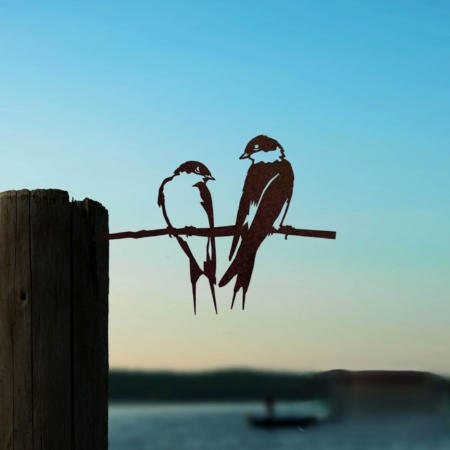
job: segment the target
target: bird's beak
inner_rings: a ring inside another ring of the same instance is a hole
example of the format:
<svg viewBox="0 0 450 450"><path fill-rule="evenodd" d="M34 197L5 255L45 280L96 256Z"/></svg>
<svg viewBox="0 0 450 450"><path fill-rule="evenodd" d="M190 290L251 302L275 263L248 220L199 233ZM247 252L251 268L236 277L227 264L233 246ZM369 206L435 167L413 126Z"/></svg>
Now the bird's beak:
<svg viewBox="0 0 450 450"><path fill-rule="evenodd" d="M212 175L208 175L204 177L205 180L208 181L206 180L211 180L215 181L215 179Z"/></svg>
<svg viewBox="0 0 450 450"><path fill-rule="evenodd" d="M246 159L250 157L250 155L244 152L239 158L239 159L243 160L241 159Z"/></svg>

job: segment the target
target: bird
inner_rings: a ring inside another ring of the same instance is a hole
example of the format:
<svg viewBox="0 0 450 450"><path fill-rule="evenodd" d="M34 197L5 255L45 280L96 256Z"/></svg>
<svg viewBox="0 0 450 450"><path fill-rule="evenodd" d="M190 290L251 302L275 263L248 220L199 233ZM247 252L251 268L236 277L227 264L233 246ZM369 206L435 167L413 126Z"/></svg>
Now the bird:
<svg viewBox="0 0 450 450"><path fill-rule="evenodd" d="M186 227L190 230L194 229L194 223L199 228L214 227L214 214L212 196L207 186L207 182L215 179L209 170L203 163L196 161L187 161L180 165L171 176L164 179L158 191L158 205L162 209L162 213L169 229ZM175 235L180 246L189 259L190 277L191 282L194 308L194 314L196 314L196 284L201 276L205 275L208 279L216 314L217 308L215 292L216 276L216 246L214 237L208 237L205 252L204 243L204 238L192 238L191 246L181 236Z"/></svg>
<svg viewBox="0 0 450 450"><path fill-rule="evenodd" d="M284 150L277 140L264 135L259 135L249 141L239 159L248 159L252 161L245 180L237 214L234 234L229 256L230 262L236 252L235 257L219 282L219 287L223 287L236 277L231 308L233 308L237 292L242 288L242 309L245 309L246 294L250 283L254 267L256 254L264 239L273 232L275 224L278 229L283 225L292 197L294 182L294 173L291 165L285 156Z"/></svg>

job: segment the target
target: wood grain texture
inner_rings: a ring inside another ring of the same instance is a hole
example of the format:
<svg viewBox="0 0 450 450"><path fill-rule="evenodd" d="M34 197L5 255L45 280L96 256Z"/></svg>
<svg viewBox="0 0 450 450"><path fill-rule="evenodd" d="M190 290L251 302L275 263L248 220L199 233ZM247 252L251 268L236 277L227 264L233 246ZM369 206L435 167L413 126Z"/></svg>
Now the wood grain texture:
<svg viewBox="0 0 450 450"><path fill-rule="evenodd" d="M90 228L86 222L87 210L84 202L72 202L72 271L73 283L72 287L73 317L73 363L74 389L73 393L74 405L74 449L83 449L90 450L94 449L94 366L94 311L95 293L93 280L94 276L91 256L89 250L89 244L86 240Z"/></svg>
<svg viewBox="0 0 450 450"><path fill-rule="evenodd" d="M109 256L109 246L108 242L96 243L91 240L96 231L108 233L108 213L99 203L86 199L72 203L73 293L73 321L74 351L73 355L74 377L74 450L85 449L106 450L108 445L108 400L107 396L108 376L108 300L109 280L108 276Z"/></svg>
<svg viewBox="0 0 450 450"><path fill-rule="evenodd" d="M108 233L108 214L105 208L95 201L69 202L67 192L57 190L7 191L0 194L0 352L0 450L108 450L108 290L109 242L93 242L92 236L97 233Z"/></svg>
<svg viewBox="0 0 450 450"><path fill-rule="evenodd" d="M16 191L10 191L0 194L0 252L1 256L0 265L0 406L0 449L13 450L14 424L14 371L13 348L14 304L15 283L14 272L15 267L16 211Z"/></svg>
<svg viewBox="0 0 450 450"><path fill-rule="evenodd" d="M31 235L31 255L33 286L33 361L34 424L35 449L43 450L52 449L70 449L72 420L71 413L71 332L70 238L70 212L67 192L56 190L36 190L31 192L30 211Z"/></svg>
<svg viewBox="0 0 450 450"><path fill-rule="evenodd" d="M87 241L91 243L91 247L94 251L95 258L96 288L96 293L94 317L95 317L94 338L94 384L95 388L94 393L95 433L94 438L95 450L106 450L108 447L108 377L109 367L108 344L109 286L109 242L102 242L94 243L87 236ZM90 237L97 234L107 234L109 230L107 210L99 203L90 201L90 210L93 212L94 226Z"/></svg>
<svg viewBox="0 0 450 450"><path fill-rule="evenodd" d="M14 450L28 450L33 448L33 429L32 425L33 419L33 372L32 357L33 353L32 344L32 287L30 243L30 191L26 190L17 191L16 235L15 244L15 285L13 301L14 309L14 321L13 334L14 350L13 354L14 364Z"/></svg>

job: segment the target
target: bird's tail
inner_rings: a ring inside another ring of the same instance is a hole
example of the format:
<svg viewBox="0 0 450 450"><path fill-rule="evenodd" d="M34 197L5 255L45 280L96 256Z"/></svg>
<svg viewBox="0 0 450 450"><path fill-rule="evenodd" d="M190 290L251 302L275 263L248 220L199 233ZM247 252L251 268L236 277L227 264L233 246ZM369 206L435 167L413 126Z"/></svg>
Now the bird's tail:
<svg viewBox="0 0 450 450"><path fill-rule="evenodd" d="M222 287L229 283L236 275L237 277L234 289L233 299L232 308L233 306L236 294L241 288L243 291L243 309L245 304L245 296L250 283L255 261L256 251L242 252L238 252L238 253L228 269L223 276L219 283L219 287Z"/></svg>
<svg viewBox="0 0 450 450"><path fill-rule="evenodd" d="M212 255L210 255L207 248L207 253L206 260L204 263L203 273L208 279L210 287L214 305L216 314L217 314L217 305L214 286L216 283L216 262L215 245L213 242L212 249Z"/></svg>
<svg viewBox="0 0 450 450"><path fill-rule="evenodd" d="M219 287L222 287L226 285L240 272L241 266L239 259L240 259L238 254L230 265L227 270L222 277L219 283Z"/></svg>

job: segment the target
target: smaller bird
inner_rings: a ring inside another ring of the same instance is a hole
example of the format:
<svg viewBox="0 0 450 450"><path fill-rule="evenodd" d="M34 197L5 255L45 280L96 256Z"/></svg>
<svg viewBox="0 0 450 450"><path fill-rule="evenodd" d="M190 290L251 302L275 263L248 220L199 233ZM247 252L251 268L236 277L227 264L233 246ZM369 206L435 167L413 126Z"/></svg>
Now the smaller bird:
<svg viewBox="0 0 450 450"><path fill-rule="evenodd" d="M215 180L208 169L203 163L196 161L186 161L175 170L173 175L164 179L159 189L158 204L162 209L162 213L169 228L182 228L189 224L189 228L214 228L214 215L212 197L206 183L210 180ZM215 292L216 276L216 249L214 237L208 237L205 250L203 237L191 238L191 246L181 236L175 235L176 239L189 260L190 274L194 307L194 314L196 314L196 284L201 276L205 275L208 279L216 313L217 315L217 308Z"/></svg>

